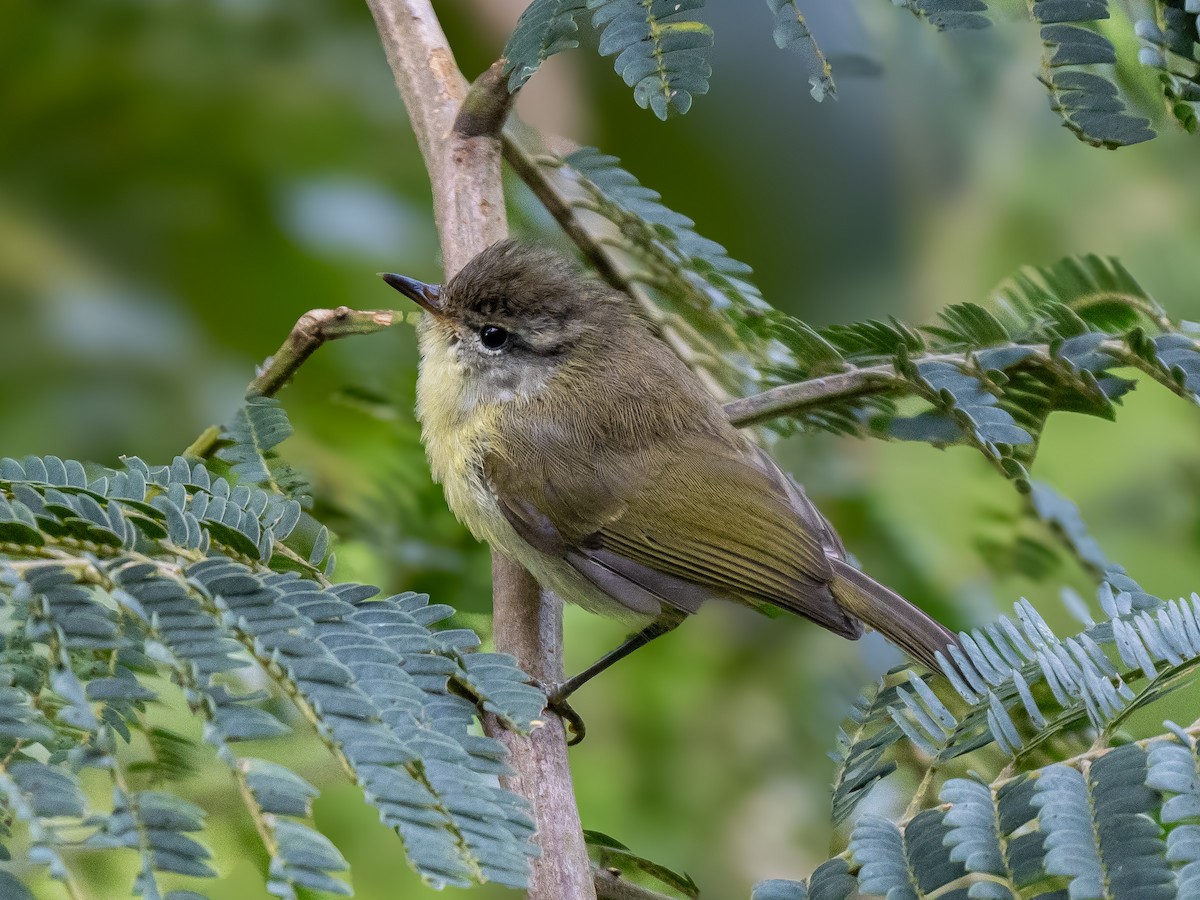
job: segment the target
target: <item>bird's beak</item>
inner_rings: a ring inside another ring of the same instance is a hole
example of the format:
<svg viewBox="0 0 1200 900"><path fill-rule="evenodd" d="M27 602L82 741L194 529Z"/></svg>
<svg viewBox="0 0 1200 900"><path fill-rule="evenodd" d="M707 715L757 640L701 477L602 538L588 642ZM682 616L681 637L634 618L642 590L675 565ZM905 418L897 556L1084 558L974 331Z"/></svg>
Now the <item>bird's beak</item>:
<svg viewBox="0 0 1200 900"><path fill-rule="evenodd" d="M440 297L440 286L435 284L427 284L402 275L387 273L380 273L383 280L396 290L415 302L430 313L436 316L441 316L444 312Z"/></svg>

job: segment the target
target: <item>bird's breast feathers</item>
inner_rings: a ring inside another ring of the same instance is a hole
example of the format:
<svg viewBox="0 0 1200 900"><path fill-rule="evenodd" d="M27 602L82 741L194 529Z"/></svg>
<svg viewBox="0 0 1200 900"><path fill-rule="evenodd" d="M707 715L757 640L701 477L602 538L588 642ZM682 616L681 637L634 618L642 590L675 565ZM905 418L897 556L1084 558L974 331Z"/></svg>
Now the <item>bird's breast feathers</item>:
<svg viewBox="0 0 1200 900"><path fill-rule="evenodd" d="M422 436L434 481L442 484L449 508L475 537L516 558L521 558L525 545L506 520L483 474L483 459L493 448L503 424L504 402L482 402L470 376L452 347L425 332L422 336L422 358L417 387L417 415L422 427Z"/></svg>

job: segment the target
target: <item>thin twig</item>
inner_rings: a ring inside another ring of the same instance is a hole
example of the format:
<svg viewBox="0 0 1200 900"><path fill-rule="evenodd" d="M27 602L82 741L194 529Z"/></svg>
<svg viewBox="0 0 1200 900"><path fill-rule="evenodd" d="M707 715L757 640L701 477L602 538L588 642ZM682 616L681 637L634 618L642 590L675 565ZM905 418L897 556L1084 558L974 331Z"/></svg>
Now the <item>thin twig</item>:
<svg viewBox="0 0 1200 900"><path fill-rule="evenodd" d="M294 326L282 346L266 363L247 389L247 396L273 396L285 386L304 362L323 344L329 341L351 336L377 333L403 321L405 313L392 310L376 310L360 311L343 306L335 309L314 309L303 315Z"/></svg>
<svg viewBox="0 0 1200 900"><path fill-rule="evenodd" d="M502 142L504 159L551 215L600 276L613 287L626 293L632 294L636 284L624 274L599 236L586 226L577 214L578 206L570 201L563 185L558 184L553 174L562 166L558 156L535 144L540 138L527 127L517 122L509 122L502 132Z"/></svg>
<svg viewBox="0 0 1200 900"><path fill-rule="evenodd" d="M891 364L855 369L776 387L752 396L731 401L724 406L726 414L732 423L739 426L754 425L784 415L792 415L837 401L884 393L894 390L904 382Z"/></svg>
<svg viewBox="0 0 1200 900"><path fill-rule="evenodd" d="M273 397L289 383L299 369L317 349L326 342L351 336L373 334L403 322L406 315L404 311L386 310L356 310L343 306L335 309L313 309L300 317L277 352L268 358L246 389L246 397ZM203 461L211 456L221 441L223 430L220 425L210 425L181 453L186 459Z"/></svg>

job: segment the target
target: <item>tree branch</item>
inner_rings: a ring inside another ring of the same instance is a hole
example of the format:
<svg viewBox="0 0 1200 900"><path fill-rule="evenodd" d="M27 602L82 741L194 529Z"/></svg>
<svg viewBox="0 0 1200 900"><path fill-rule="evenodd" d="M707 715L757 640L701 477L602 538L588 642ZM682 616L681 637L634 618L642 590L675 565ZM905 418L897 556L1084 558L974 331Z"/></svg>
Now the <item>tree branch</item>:
<svg viewBox="0 0 1200 900"><path fill-rule="evenodd" d="M740 427L757 424L784 415L793 415L828 403L891 391L904 382L890 364L865 368L859 368L803 381L779 386L754 395L729 402L724 407L725 413L732 423Z"/></svg>
<svg viewBox="0 0 1200 900"><path fill-rule="evenodd" d="M428 169L447 279L475 255L507 234L498 134L512 102L498 62L469 91L429 0L367 0ZM488 732L507 743L514 772L506 784L530 801L542 855L532 865L529 900L595 900L596 896L569 768L565 731L559 718L547 712L545 725L526 737L507 732L493 720L484 722ZM512 654L524 670L548 683L563 678L561 604L514 562L493 553L493 615L495 649Z"/></svg>

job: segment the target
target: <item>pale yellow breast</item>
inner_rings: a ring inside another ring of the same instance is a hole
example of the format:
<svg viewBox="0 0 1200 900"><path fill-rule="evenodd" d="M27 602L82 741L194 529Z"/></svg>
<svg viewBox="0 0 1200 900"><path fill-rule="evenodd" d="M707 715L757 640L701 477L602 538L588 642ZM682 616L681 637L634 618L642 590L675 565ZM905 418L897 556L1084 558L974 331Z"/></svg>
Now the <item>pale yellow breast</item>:
<svg viewBox="0 0 1200 900"><path fill-rule="evenodd" d="M484 478L481 463L489 449L489 435L495 433L501 411L498 405L480 404L471 393L453 352L442 342L422 334L422 364L417 385L417 412L422 428L422 438L435 480L442 484L449 508L474 536L513 559L519 560L544 587L591 611L628 620L631 625L644 624L645 616L627 609L588 581L564 560L541 553L522 540L504 516Z"/></svg>
<svg viewBox="0 0 1200 900"><path fill-rule="evenodd" d="M417 386L417 415L422 427L422 437L434 479L443 485L448 504L457 517L481 540L491 540L502 517L491 494L483 480L481 462L489 448L488 436L494 429L498 413L495 408L472 403L461 366L447 344L423 332L421 341L422 359Z"/></svg>

